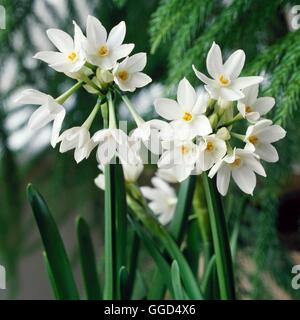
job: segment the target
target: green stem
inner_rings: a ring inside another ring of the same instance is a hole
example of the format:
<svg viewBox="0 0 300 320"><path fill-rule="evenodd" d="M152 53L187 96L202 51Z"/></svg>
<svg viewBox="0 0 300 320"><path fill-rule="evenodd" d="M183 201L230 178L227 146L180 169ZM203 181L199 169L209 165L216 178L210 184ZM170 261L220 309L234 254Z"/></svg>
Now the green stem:
<svg viewBox="0 0 300 320"><path fill-rule="evenodd" d="M61 95L55 99L58 103L62 104L74 93L83 85L83 83L82 81L78 81L78 82L65 92Z"/></svg>
<svg viewBox="0 0 300 320"><path fill-rule="evenodd" d="M138 126L139 126L144 123L144 121L141 117L137 112L130 101L127 96L123 95L121 95L122 99L126 105L131 114L137 125Z"/></svg>
<svg viewBox="0 0 300 320"><path fill-rule="evenodd" d="M244 141L245 137L245 135L240 134L232 132L230 132L231 136L232 136L242 141Z"/></svg>
<svg viewBox="0 0 300 320"><path fill-rule="evenodd" d="M217 273L219 282L220 292L220 296L222 300L231 299L235 299L234 279L231 253L225 218L221 200L220 196L216 188L215 181L209 179L206 173L202 173L203 181L209 214L214 248L216 259Z"/></svg>
<svg viewBox="0 0 300 320"><path fill-rule="evenodd" d="M110 129L114 129L117 128L116 120L115 111L113 100L111 93L109 92L107 95L108 104L109 112L109 127Z"/></svg>
<svg viewBox="0 0 300 320"><path fill-rule="evenodd" d="M88 117L85 121L82 126L88 129L89 130L100 108L101 104L101 99L98 99L97 102L92 111Z"/></svg>
<svg viewBox="0 0 300 320"><path fill-rule="evenodd" d="M218 129L222 127L226 127L230 126L236 122L237 122L243 119L242 115L239 112L233 119L229 121L219 125L217 128Z"/></svg>

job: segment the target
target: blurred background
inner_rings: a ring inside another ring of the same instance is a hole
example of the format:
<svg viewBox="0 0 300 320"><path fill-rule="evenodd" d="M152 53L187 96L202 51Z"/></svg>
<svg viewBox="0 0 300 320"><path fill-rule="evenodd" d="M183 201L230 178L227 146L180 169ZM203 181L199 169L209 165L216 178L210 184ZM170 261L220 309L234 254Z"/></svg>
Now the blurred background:
<svg viewBox="0 0 300 320"><path fill-rule="evenodd" d="M270 0L139 0L0 0L6 12L5 28L0 31L0 265L5 266L7 273L7 290L0 290L0 299L51 299L52 295L43 263L41 241L26 198L26 185L31 181L45 197L59 225L80 284L74 217L80 214L86 218L93 229L94 241L101 269L102 239L102 194L92 181L98 174L95 156L76 165L72 153L61 154L49 146L50 128L45 128L34 134L27 129L27 122L34 106L15 106L14 101L17 94L25 88L35 88L56 97L72 85L73 80L53 71L45 64L31 58L38 51L52 49L45 32L49 28L59 28L73 35L73 19L85 30L86 15L91 14L99 18L108 30L120 21L125 19L127 26L126 41L136 43L134 53L142 51L149 53L146 71L153 79L153 83L131 97L137 108L144 117L150 119L155 117L152 104L154 98L166 94L172 95L179 80L185 75L192 83L199 85L191 67L193 63L203 70L207 52L213 41L219 43L226 53L239 48L245 50L247 57L245 74L262 74L267 77L261 94L275 96L277 103L271 118L288 130L287 138L279 144L280 162L267 168L268 178L259 184L254 197L248 200L242 216L238 245L238 255L237 272L239 297L247 299L300 299L300 290L291 288L292 266L300 263L300 242L299 229L300 207L300 168L299 164L300 112L300 37L297 1ZM66 103L68 111L64 126L68 128L84 121L95 101L92 96L81 90ZM244 201L239 191L227 197L226 204L234 214L234 208ZM141 178L141 185L151 177L153 168L149 167ZM121 103L118 110L123 118L129 116Z"/></svg>

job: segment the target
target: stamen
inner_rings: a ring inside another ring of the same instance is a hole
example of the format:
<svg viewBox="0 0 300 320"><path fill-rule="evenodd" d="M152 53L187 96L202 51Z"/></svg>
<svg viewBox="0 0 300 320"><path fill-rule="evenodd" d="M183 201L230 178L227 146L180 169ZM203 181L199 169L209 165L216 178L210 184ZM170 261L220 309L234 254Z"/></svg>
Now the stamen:
<svg viewBox="0 0 300 320"><path fill-rule="evenodd" d="M249 113L253 111L252 107L250 106L246 106L245 110L247 114L248 113Z"/></svg>
<svg viewBox="0 0 300 320"><path fill-rule="evenodd" d="M214 150L214 144L210 141L208 141L206 147L206 151L211 152Z"/></svg>
<svg viewBox="0 0 300 320"><path fill-rule="evenodd" d="M103 57L108 55L109 51L108 47L105 45L101 46L98 50L98 52L99 56Z"/></svg>
<svg viewBox="0 0 300 320"><path fill-rule="evenodd" d="M236 167L240 167L242 162L241 158L237 156L233 163L232 162L231 166Z"/></svg>
<svg viewBox="0 0 300 320"><path fill-rule="evenodd" d="M222 73L219 78L219 83L220 81L221 86L226 86L230 85L230 81L231 83L230 79L226 78Z"/></svg>
<svg viewBox="0 0 300 320"><path fill-rule="evenodd" d="M125 70L120 71L118 72L118 76L122 81L126 81L128 79L129 75L127 71Z"/></svg>
<svg viewBox="0 0 300 320"><path fill-rule="evenodd" d="M77 53L74 51L73 51L69 53L67 57L71 62L75 62L73 61L77 60Z"/></svg>
<svg viewBox="0 0 300 320"><path fill-rule="evenodd" d="M191 121L193 117L191 113L187 112L184 112L183 116L182 117L183 120L186 121Z"/></svg>
<svg viewBox="0 0 300 320"><path fill-rule="evenodd" d="M257 143L259 139L258 138L257 136L253 135L249 137L248 140L250 143L255 144Z"/></svg>
<svg viewBox="0 0 300 320"><path fill-rule="evenodd" d="M181 153L184 155L188 153L189 153L190 149L188 146L182 145L180 149Z"/></svg>

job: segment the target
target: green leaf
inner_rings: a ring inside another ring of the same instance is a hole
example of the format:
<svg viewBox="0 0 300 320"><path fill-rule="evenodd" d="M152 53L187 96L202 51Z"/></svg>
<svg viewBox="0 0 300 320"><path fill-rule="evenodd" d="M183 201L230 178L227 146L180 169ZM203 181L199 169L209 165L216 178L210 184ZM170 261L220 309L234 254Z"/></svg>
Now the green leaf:
<svg viewBox="0 0 300 320"><path fill-rule="evenodd" d="M91 237L89 227L85 220L81 217L78 217L76 222L77 230L77 235L79 251L81 270L86 293L87 300L97 300L101 299L101 291L97 271L95 255Z"/></svg>
<svg viewBox="0 0 300 320"><path fill-rule="evenodd" d="M134 217L141 221L149 233L154 237L158 244L163 246L167 253L171 256L173 260L177 260L179 266L181 271L183 283L185 287L187 293L191 299L202 299L202 295L196 279L185 258L175 242L165 228L161 225L159 223L150 212L149 207L143 207L135 200L128 196L128 203L131 208L130 213L134 214Z"/></svg>
<svg viewBox="0 0 300 320"><path fill-rule="evenodd" d="M190 212L192 206L192 202L195 188L195 184L196 180L195 176L191 176L181 183L178 194L178 199L175 211L174 216L170 225L169 231L171 235L177 243L181 243L185 228L188 220L188 216ZM165 289L163 283L161 274L158 269L155 273L152 281L153 285L150 289L148 295L148 299L154 298L159 299L163 298Z"/></svg>
<svg viewBox="0 0 300 320"><path fill-rule="evenodd" d="M120 284L119 285L120 291L119 295L121 300L129 300L130 298L129 292L128 289L128 282L129 276L127 270L125 266L123 266L120 268L119 275L119 280Z"/></svg>
<svg viewBox="0 0 300 320"><path fill-rule="evenodd" d="M69 300L74 300L79 299L79 296L74 279L70 263L61 237L55 222L43 197L36 191L32 185L28 185L27 192L29 201L31 205L39 230L45 250L47 257L49 268L51 272L53 280L56 285L57 293L60 299Z"/></svg>
<svg viewBox="0 0 300 320"><path fill-rule="evenodd" d="M51 284L52 289L55 299L59 300L60 299L59 292L57 290L57 286L54 279L53 274L50 267L46 252L44 251L43 250L43 255L46 268L47 273Z"/></svg>
<svg viewBox="0 0 300 320"><path fill-rule="evenodd" d="M173 292L172 289L173 289L171 281L169 274L169 265L158 249L155 244L138 222L131 218L129 218L133 227L135 230L137 234L143 242L144 245L149 253L152 257L156 264L158 269L158 271L161 275L161 278L164 285L167 286L171 293ZM149 295L147 299L150 299ZM153 299L155 298L157 297L153 297Z"/></svg>
<svg viewBox="0 0 300 320"><path fill-rule="evenodd" d="M180 276L180 272L178 264L176 260L174 260L171 267L171 274L172 284L174 295L176 300L184 300L185 298L184 291L182 287Z"/></svg>
<svg viewBox="0 0 300 320"><path fill-rule="evenodd" d="M202 289L202 291L207 299L211 298L210 297L210 292L209 292L212 286L211 285L211 281L213 281L212 276L216 268L216 257L217 256L213 255L208 263L206 268L204 274L201 287Z"/></svg>
<svg viewBox="0 0 300 320"><path fill-rule="evenodd" d="M223 210L222 205L221 199L215 184L215 181L209 178L205 172L202 174L204 187L207 203L211 227L214 249L216 257L216 262L218 278L219 282L221 299L235 299L235 295L233 271L231 252L229 242L226 222Z"/></svg>

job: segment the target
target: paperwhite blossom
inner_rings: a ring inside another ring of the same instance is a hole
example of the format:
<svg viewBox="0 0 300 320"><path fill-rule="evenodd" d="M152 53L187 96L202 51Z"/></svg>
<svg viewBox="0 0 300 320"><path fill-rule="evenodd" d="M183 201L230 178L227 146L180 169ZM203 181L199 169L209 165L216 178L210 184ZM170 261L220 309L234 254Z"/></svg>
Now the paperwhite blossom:
<svg viewBox="0 0 300 320"><path fill-rule="evenodd" d="M175 191L169 184L157 177L152 177L151 182L154 188L148 187L141 187L141 191L145 198L150 200L149 206L153 212L153 213L157 215L159 220L161 224L165 225L169 223L172 219L174 215L175 210L177 201L177 199Z"/></svg>
<svg viewBox="0 0 300 320"><path fill-rule="evenodd" d="M170 126L167 122L160 120L155 119L148 121L141 124L132 132L131 137L134 141L139 142L143 142L147 149L151 151L155 155L161 154L162 150L161 142L165 139L170 139L172 135L172 130Z"/></svg>
<svg viewBox="0 0 300 320"><path fill-rule="evenodd" d="M199 157L199 147L191 141L184 141L176 140L171 142L163 143L164 148L166 149L161 156L157 164L159 168L173 168L175 174L178 181L181 182L189 176L193 170L196 162Z"/></svg>
<svg viewBox="0 0 300 320"><path fill-rule="evenodd" d="M263 115L267 113L274 107L275 103L275 99L271 97L262 97L258 98L259 87L258 84L244 89L243 92L245 96L244 98L238 101L237 107L242 116L247 119L251 121L257 121Z"/></svg>
<svg viewBox="0 0 300 320"><path fill-rule="evenodd" d="M83 126L79 127L74 127L67 130L63 132L57 141L61 143L59 151L62 153L66 152L70 150L75 149L74 153L74 157L77 163L89 157L90 153L96 144L91 140L89 131Z"/></svg>
<svg viewBox="0 0 300 320"><path fill-rule="evenodd" d="M243 149L235 148L232 154L226 156L215 164L211 169L209 173L209 177L212 178L217 174L217 187L219 192L224 196L227 194L231 176L239 188L244 192L252 195L254 189L256 185L256 177L255 173L265 177L266 175L265 171L263 167L259 161L257 156L253 152Z"/></svg>
<svg viewBox="0 0 300 320"><path fill-rule="evenodd" d="M29 89L22 92L15 102L22 104L26 104L41 105L31 116L29 120L28 125L31 130L36 130L40 129L45 126L49 123L53 121L51 140L52 147L55 147L61 128L66 112L62 105L56 102L54 98L51 96L33 89Z"/></svg>
<svg viewBox="0 0 300 320"><path fill-rule="evenodd" d="M75 73L79 71L84 65L86 61L86 57L83 48L83 42L86 40L81 30L77 24L74 21L74 40L70 35L63 31L58 29L48 29L47 32L48 37L50 40L59 51L46 51L38 52L33 58L39 59L45 62L52 68L59 72L70 73Z"/></svg>
<svg viewBox="0 0 300 320"><path fill-rule="evenodd" d="M209 169L217 162L221 159L223 158L227 151L226 144L224 140L220 139L215 135L209 135L211 136L203 137L201 140L199 144L199 148L200 152L199 156L198 163L199 166L202 171L205 171Z"/></svg>
<svg viewBox="0 0 300 320"><path fill-rule="evenodd" d="M135 159L137 159L135 151L131 148L129 144L128 137L122 130L118 129L103 129L98 131L93 135L92 139L94 143L98 145L97 152L97 159L100 164L103 165L109 164L114 158L116 155L120 158L125 162L132 164L134 164L138 161Z"/></svg>
<svg viewBox="0 0 300 320"><path fill-rule="evenodd" d="M281 126L277 125L273 125L271 120L264 119L259 121L255 124L248 127L246 134L245 140L246 144L246 149L256 153L263 160L270 162L275 162L279 160L279 158L276 148L271 144L285 137L286 132Z"/></svg>
<svg viewBox="0 0 300 320"><path fill-rule="evenodd" d="M126 32L126 26L124 21L121 22L113 28L107 37L107 32L105 28L98 19L92 16L88 16L87 21L87 40L85 44L87 59L89 62L102 68L103 69L108 70L114 68L118 60L127 56L128 56L133 49L135 44L122 44L124 40Z"/></svg>
<svg viewBox="0 0 300 320"><path fill-rule="evenodd" d="M170 123L174 129L175 135L177 132L182 139L192 139L197 135L204 136L209 135L212 131L210 123L207 117L203 114L206 110L207 106L207 97L199 94L198 98L194 89L186 78L184 78L179 82L177 93L177 101L165 98L157 98L154 103L156 112L162 117L173 122Z"/></svg>
<svg viewBox="0 0 300 320"><path fill-rule="evenodd" d="M114 80L119 87L122 91L128 91L132 92L136 90L136 88L140 88L145 86L153 80L149 76L142 72L141 71L145 68L147 59L146 57L146 53L138 53L126 58L122 62L117 64L113 71Z"/></svg>
<svg viewBox="0 0 300 320"><path fill-rule="evenodd" d="M194 65L192 66L197 77L206 84L205 88L212 98L216 99L220 98L229 101L235 101L244 97L244 94L241 90L252 85L259 83L264 79L258 76L244 77L239 77L245 62L245 54L243 50L237 50L228 58L224 64L223 63L222 55L220 47L214 42L208 53L206 63L208 72L212 79L208 77L196 69Z"/></svg>

